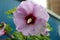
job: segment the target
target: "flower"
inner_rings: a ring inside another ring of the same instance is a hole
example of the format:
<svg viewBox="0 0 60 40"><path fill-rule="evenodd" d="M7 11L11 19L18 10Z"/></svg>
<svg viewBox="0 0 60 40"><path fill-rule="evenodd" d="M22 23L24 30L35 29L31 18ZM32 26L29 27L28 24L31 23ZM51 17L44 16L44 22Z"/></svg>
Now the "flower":
<svg viewBox="0 0 60 40"><path fill-rule="evenodd" d="M16 30L19 32L22 32L24 36L25 34L26 36L29 35L35 35L44 33L46 29L46 23L48 22L49 16L46 10L45 11L45 7L44 9L41 5L38 5L30 1L22 1L24 2L20 2L22 3L17 7L16 12L13 13L14 17L14 22L16 26Z"/></svg>
<svg viewBox="0 0 60 40"><path fill-rule="evenodd" d="M50 30L47 28L46 28L44 33L42 33L43 35L47 36L51 35L49 34Z"/></svg>
<svg viewBox="0 0 60 40"><path fill-rule="evenodd" d="M6 26L6 24L2 22L1 24L0 22L0 36L4 35L5 33L4 29Z"/></svg>

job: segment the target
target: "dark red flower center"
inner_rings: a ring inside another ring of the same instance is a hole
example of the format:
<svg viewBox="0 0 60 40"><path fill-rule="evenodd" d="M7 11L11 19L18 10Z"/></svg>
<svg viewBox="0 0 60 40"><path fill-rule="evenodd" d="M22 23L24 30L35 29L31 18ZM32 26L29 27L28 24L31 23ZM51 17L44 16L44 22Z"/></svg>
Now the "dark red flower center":
<svg viewBox="0 0 60 40"><path fill-rule="evenodd" d="M33 14L29 14L29 15L25 17L26 23L29 24L34 24L36 19L36 18Z"/></svg>

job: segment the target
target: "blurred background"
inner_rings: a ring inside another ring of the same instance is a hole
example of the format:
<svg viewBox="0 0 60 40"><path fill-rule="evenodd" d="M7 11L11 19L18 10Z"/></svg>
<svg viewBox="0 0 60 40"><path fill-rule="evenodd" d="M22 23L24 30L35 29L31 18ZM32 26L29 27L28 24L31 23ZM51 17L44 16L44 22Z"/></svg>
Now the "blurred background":
<svg viewBox="0 0 60 40"><path fill-rule="evenodd" d="M52 10L53 11L60 16L60 0L47 0L47 2L48 6L47 4L48 9Z"/></svg>

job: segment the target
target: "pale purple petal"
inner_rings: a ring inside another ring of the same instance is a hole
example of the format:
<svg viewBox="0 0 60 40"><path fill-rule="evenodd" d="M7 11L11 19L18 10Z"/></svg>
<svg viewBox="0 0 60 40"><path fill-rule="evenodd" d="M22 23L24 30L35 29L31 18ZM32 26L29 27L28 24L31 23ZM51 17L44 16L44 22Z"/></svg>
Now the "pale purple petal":
<svg viewBox="0 0 60 40"><path fill-rule="evenodd" d="M46 27L45 26L46 25L46 21L43 20L42 19L37 19L35 24L35 30L37 31L35 32L36 34L40 34L44 32ZM37 32L37 33L36 33Z"/></svg>
<svg viewBox="0 0 60 40"><path fill-rule="evenodd" d="M25 13L19 12L14 12L13 14L15 19L16 18L20 19L21 17L23 20L26 15Z"/></svg>
<svg viewBox="0 0 60 40"><path fill-rule="evenodd" d="M50 31L47 27L42 34L46 36L49 36L49 33Z"/></svg>
<svg viewBox="0 0 60 40"><path fill-rule="evenodd" d="M0 36L4 35L4 33L5 33L3 29L1 30L0 31Z"/></svg>
<svg viewBox="0 0 60 40"><path fill-rule="evenodd" d="M16 24L16 28L18 31L18 27L20 29L26 26L23 26L26 24L24 19L20 19L16 18L15 17L14 22Z"/></svg>
<svg viewBox="0 0 60 40"><path fill-rule="evenodd" d="M35 16L39 19L41 18L46 21L48 21L49 17L48 13L47 12L43 7L39 5L35 5L34 7L34 11L33 11Z"/></svg>
<svg viewBox="0 0 60 40"><path fill-rule="evenodd" d="M22 27L21 32L25 35L35 35L40 34L44 32L45 32L45 24L44 24L40 22L43 22L39 20L38 19L34 25L26 25L23 29ZM45 23L46 23L44 20L43 21Z"/></svg>
<svg viewBox="0 0 60 40"><path fill-rule="evenodd" d="M28 26L30 25L26 25L25 27L21 29L21 33L22 31L23 35L27 35L25 36L30 35L32 34L30 33L33 28L34 28L33 25Z"/></svg>
<svg viewBox="0 0 60 40"><path fill-rule="evenodd" d="M16 29L18 30L22 28L23 28L26 23L24 19L24 17L27 15L23 15L25 14L15 12L14 15L14 22L16 25Z"/></svg>
<svg viewBox="0 0 60 40"><path fill-rule="evenodd" d="M24 1L17 7L17 10L20 10L22 7L26 12L25 13L29 14L33 12L33 8L34 6L32 2Z"/></svg>

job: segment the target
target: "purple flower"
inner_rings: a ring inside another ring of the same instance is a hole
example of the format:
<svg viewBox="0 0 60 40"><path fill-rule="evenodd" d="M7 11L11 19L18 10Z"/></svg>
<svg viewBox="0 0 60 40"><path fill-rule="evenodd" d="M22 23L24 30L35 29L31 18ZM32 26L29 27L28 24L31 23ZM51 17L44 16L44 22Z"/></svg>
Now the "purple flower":
<svg viewBox="0 0 60 40"><path fill-rule="evenodd" d="M5 30L4 29L6 26L6 24L2 22L1 24L0 22L0 36L4 35L5 34Z"/></svg>
<svg viewBox="0 0 60 40"><path fill-rule="evenodd" d="M20 2L22 3L17 7L16 12L13 13L14 17L14 22L16 26L16 30L19 32L22 32L24 36L25 35L35 35L44 33L46 29L46 23L48 22L49 16L46 10L41 6L29 1L22 1L24 2Z"/></svg>
<svg viewBox="0 0 60 40"><path fill-rule="evenodd" d="M49 34L50 30L47 28L46 28L44 33L42 33L43 35L47 36L51 35Z"/></svg>

